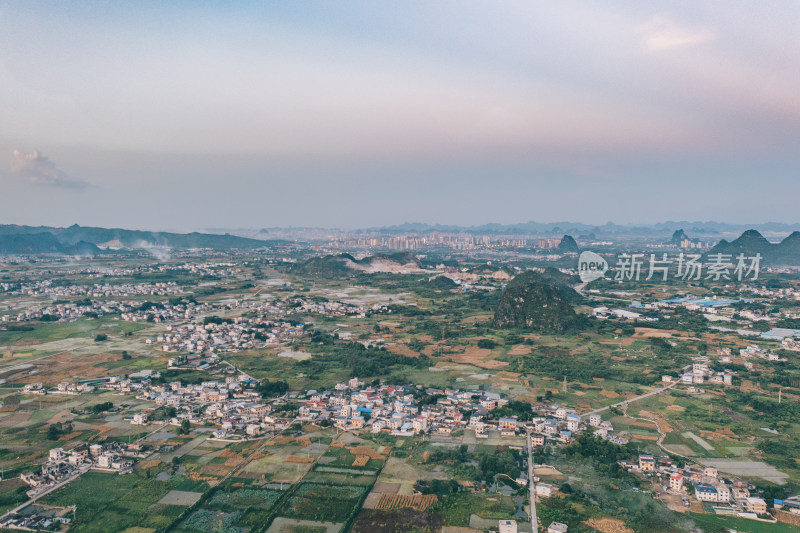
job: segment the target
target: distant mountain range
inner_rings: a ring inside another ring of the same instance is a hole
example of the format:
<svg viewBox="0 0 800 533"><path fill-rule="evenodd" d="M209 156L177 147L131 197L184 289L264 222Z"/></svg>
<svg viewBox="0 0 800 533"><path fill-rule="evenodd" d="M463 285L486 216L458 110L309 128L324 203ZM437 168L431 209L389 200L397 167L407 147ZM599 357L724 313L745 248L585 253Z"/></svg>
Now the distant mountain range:
<svg viewBox="0 0 800 533"><path fill-rule="evenodd" d="M669 235L677 230L685 230L694 234L710 235L741 232L757 226L763 232L786 233L800 230L800 223L789 224L772 222L753 224L734 224L711 221L668 221L652 224L619 225L611 222L601 225L591 225L583 223L566 221L545 223L531 221L517 224L499 224L495 223L473 226L467 226L411 223L358 230L365 233L372 232L393 233L458 232L462 231L477 234L548 234L557 235L566 233L572 235L593 233L598 236L611 235L644 236Z"/></svg>
<svg viewBox="0 0 800 533"><path fill-rule="evenodd" d="M710 255L719 253L735 255L743 253L747 256L753 256L757 253L761 254L764 262L781 265L800 265L800 231L795 231L788 236L779 243L771 243L756 230L751 229L746 231L738 238L730 242L723 239L707 253Z"/></svg>
<svg viewBox="0 0 800 533"><path fill-rule="evenodd" d="M186 234L91 227L83 227L76 225L64 228L42 226L0 225L0 254L24 255L49 253L86 256L93 256L99 253L132 250L146 250L154 252L157 256L159 250L181 250L199 248L219 250L242 249L253 249L267 247L270 243L266 241L235 236L199 233L190 233Z"/></svg>

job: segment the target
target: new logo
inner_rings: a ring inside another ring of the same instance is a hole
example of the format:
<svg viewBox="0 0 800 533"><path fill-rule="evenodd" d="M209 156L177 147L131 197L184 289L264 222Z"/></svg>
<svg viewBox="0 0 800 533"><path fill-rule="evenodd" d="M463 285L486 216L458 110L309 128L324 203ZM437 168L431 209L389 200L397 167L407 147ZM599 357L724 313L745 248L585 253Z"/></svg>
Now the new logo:
<svg viewBox="0 0 800 533"><path fill-rule="evenodd" d="M580 254L579 259L578 270L579 276L582 282L587 283L602 278L608 269L608 263L602 256L590 251L585 251Z"/></svg>

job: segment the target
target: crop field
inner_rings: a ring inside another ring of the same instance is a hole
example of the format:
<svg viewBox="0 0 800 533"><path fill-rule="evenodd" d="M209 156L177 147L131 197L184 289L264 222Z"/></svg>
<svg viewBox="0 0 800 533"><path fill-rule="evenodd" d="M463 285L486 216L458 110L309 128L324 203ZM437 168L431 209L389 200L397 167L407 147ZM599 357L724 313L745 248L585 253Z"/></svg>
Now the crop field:
<svg viewBox="0 0 800 533"><path fill-rule="evenodd" d="M231 487L224 490L218 490L210 500L207 505L212 506L239 508L255 507L266 510L270 509L281 496L282 492L276 490L252 487L243 487L241 488Z"/></svg>
<svg viewBox="0 0 800 533"><path fill-rule="evenodd" d="M89 472L77 480L38 501L45 504L63 507L75 505L77 509L72 529L77 532L99 532L118 531L127 527L139 526L156 528L168 526L186 507L182 505L166 505L157 503L174 488L179 490L183 478L174 478L167 482L162 482L132 474L123 476L93 472Z"/></svg>
<svg viewBox="0 0 800 533"><path fill-rule="evenodd" d="M438 497L435 495L414 495L410 496L388 493L383 493L377 503L375 508L381 510L391 510L409 508L419 511L424 511L438 502Z"/></svg>
<svg viewBox="0 0 800 533"><path fill-rule="evenodd" d="M778 523L773 524L735 517L707 514L691 513L691 518L698 527L702 527L705 532L712 533L721 533L733 530L750 533L797 533L797 527L788 524Z"/></svg>
<svg viewBox="0 0 800 533"><path fill-rule="evenodd" d="M473 514L485 519L502 519L511 516L518 507L511 497L494 494L490 495L466 493L456 493L445 497L430 511L444 514L444 525L468 527L470 523L470 518Z"/></svg>
<svg viewBox="0 0 800 533"><path fill-rule="evenodd" d="M199 508L192 512L187 519L180 524L176 531L181 532L225 533L241 533L241 529L235 524L242 514L239 511L227 512Z"/></svg>
<svg viewBox="0 0 800 533"><path fill-rule="evenodd" d="M298 519L283 517L276 517L272 523L266 533L340 533L343 524L331 522L324 522Z"/></svg>
<svg viewBox="0 0 800 533"><path fill-rule="evenodd" d="M178 527L177 531L239 532L257 529L271 518L271 509L283 494L281 491L245 485L240 483L229 483L224 487L217 489L211 497L200 507L194 511Z"/></svg>
<svg viewBox="0 0 800 533"><path fill-rule="evenodd" d="M329 447L325 454L319 460L320 465L325 465L316 468L331 471L335 468L347 469L351 471L357 472L361 469L372 471L377 471L384 463L386 457L370 446L365 446L364 445L347 447L333 446Z"/></svg>
<svg viewBox="0 0 800 533"><path fill-rule="evenodd" d="M413 532L436 533L440 532L444 523L444 518L442 514L438 513L413 511L413 509L403 509L391 511L368 509L363 509L359 514L353 525L352 533L398 533Z"/></svg>
<svg viewBox="0 0 800 533"><path fill-rule="evenodd" d="M358 505L366 487L354 485L336 485L309 483L304 482L295 489L282 508L280 512L282 516L296 517L314 520L340 522L346 520L351 513Z"/></svg>

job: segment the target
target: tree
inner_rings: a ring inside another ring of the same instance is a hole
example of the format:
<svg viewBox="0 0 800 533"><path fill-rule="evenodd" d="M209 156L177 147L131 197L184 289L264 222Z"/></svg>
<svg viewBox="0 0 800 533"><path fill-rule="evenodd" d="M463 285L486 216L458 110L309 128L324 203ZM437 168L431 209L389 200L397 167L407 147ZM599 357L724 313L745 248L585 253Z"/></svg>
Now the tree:
<svg viewBox="0 0 800 533"><path fill-rule="evenodd" d="M496 347L497 343L490 339L483 338L483 339L478 340L477 345L479 348L484 349L492 349Z"/></svg>
<svg viewBox="0 0 800 533"><path fill-rule="evenodd" d="M54 424L53 424L48 427L48 429L46 435L46 439L55 441L56 440L60 437L61 433L60 429Z"/></svg>
<svg viewBox="0 0 800 533"><path fill-rule="evenodd" d="M268 380L262 380L255 388L256 392L260 393L263 398L277 397L286 394L289 388L288 384L284 381L277 381L271 382Z"/></svg>
<svg viewBox="0 0 800 533"><path fill-rule="evenodd" d="M105 334L97 334L94 339L95 342L103 342L108 340L108 336Z"/></svg>
<svg viewBox="0 0 800 533"><path fill-rule="evenodd" d="M71 423L63 424L59 422L49 426L46 435L46 439L55 441L59 439L62 435L67 434L72 432L72 427Z"/></svg>
<svg viewBox="0 0 800 533"><path fill-rule="evenodd" d="M107 411L113 408L113 402L104 402L97 404L93 405L90 409L92 413L97 414Z"/></svg>
<svg viewBox="0 0 800 533"><path fill-rule="evenodd" d="M179 432L180 433L182 434L186 434L190 433L191 429L191 424L189 420L185 419L181 421Z"/></svg>
<svg viewBox="0 0 800 533"><path fill-rule="evenodd" d="M123 350L122 353L122 359L124 360L128 360L132 359L131 355L129 354L127 350Z"/></svg>

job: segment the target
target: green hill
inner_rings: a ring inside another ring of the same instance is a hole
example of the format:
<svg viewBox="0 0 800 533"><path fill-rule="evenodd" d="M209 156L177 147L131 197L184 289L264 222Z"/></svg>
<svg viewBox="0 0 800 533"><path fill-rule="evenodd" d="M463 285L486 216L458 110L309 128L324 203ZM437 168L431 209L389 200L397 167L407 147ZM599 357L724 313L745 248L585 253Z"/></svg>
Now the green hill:
<svg viewBox="0 0 800 533"><path fill-rule="evenodd" d="M355 275L357 272L349 267L348 265L356 262L355 258L348 254L339 254L337 255L329 255L318 257L314 257L297 266L296 271L300 273L312 276L325 277L341 277Z"/></svg>
<svg viewBox="0 0 800 533"><path fill-rule="evenodd" d="M577 243L573 237L569 235L564 235L557 248L560 253L579 253L580 249Z"/></svg>
<svg viewBox="0 0 800 533"><path fill-rule="evenodd" d="M554 281L553 272L549 273L550 277L534 271L528 271L513 278L502 292L495 314L494 323L496 327L520 327L546 333L560 333L579 325L581 321L570 302L580 300L580 295L567 286Z"/></svg>
<svg viewBox="0 0 800 533"><path fill-rule="evenodd" d="M428 281L428 284L431 289L438 290L449 290L457 288L458 284L450 278L445 276L438 276L433 278Z"/></svg>

